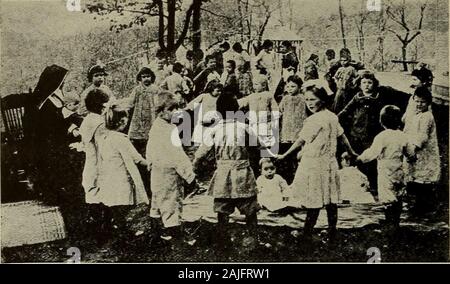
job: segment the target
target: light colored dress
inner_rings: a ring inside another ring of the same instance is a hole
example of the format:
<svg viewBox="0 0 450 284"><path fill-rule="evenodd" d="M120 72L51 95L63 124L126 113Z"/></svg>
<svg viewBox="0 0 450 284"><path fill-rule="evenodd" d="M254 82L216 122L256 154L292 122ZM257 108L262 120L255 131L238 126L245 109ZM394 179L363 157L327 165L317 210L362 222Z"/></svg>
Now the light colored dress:
<svg viewBox="0 0 450 284"><path fill-rule="evenodd" d="M149 138L146 153L148 162L152 164L151 175L151 189L152 195L150 216L154 218L162 218L163 223L166 228L181 225L182 202L184 191L184 181L191 183L195 177L191 162L182 147L181 141L178 135L178 130L175 125L171 124L160 118L157 118L154 123L149 133Z"/></svg>
<svg viewBox="0 0 450 284"><path fill-rule="evenodd" d="M307 117L306 110L306 104L304 96L301 94L297 94L295 95L284 95L280 103L279 108L282 115L280 135L281 143L292 143L296 141L301 130Z"/></svg>
<svg viewBox="0 0 450 284"><path fill-rule="evenodd" d="M338 171L340 182L341 198L343 202L348 201L352 204L365 204L374 203L375 201L372 195L369 191L369 185L368 178L360 171L355 167L344 167Z"/></svg>
<svg viewBox="0 0 450 284"><path fill-rule="evenodd" d="M278 129L279 108L273 96L270 92L266 91L265 92L255 93L243 98L238 101L240 108L244 108L248 107L250 112L250 126L254 132L258 135L260 140L267 146L273 146L276 142L276 137L279 137Z"/></svg>
<svg viewBox="0 0 450 284"><path fill-rule="evenodd" d="M145 160L137 151L131 143L126 134L114 131L108 131L107 134L98 141L99 159L98 166L99 170L97 199L107 206L130 205L137 205L143 203L148 204L149 202L141 177L136 164Z"/></svg>
<svg viewBox="0 0 450 284"><path fill-rule="evenodd" d="M337 140L344 132L339 123L337 116L328 110L323 110L312 115L306 119L298 138L304 140L305 144L301 152L301 158L292 185L294 199L298 204L307 208L321 208L325 205L339 203L340 199L340 185L337 171L338 167L336 155Z"/></svg>
<svg viewBox="0 0 450 284"><path fill-rule="evenodd" d="M284 208L288 206L288 202L283 200L283 197L290 197L289 190L290 189L285 179L276 173L272 179L268 179L263 175L259 176L256 182L258 189L258 200L259 204L266 208L267 210L271 211L275 211Z"/></svg>
<svg viewBox="0 0 450 284"><path fill-rule="evenodd" d="M405 121L405 126L404 131L408 136L409 142L417 147L416 156L416 161L408 164L408 177L410 181L420 183L437 183L440 179L441 166L436 129L436 124L432 113L429 109L428 111L409 116Z"/></svg>
<svg viewBox="0 0 450 284"><path fill-rule="evenodd" d="M185 109L194 110L194 119L196 122L193 133L192 137L192 141L198 144L202 144L205 136L206 138L210 129L208 125L218 118L218 114L216 110L216 106L217 98L208 93L204 93L199 96L190 102Z"/></svg>
<svg viewBox="0 0 450 284"><path fill-rule="evenodd" d="M98 142L106 133L105 124L105 120L103 116L95 113L89 113L84 119L80 127L80 132L82 139L83 148L86 155L84 167L82 175L82 185L85 191L85 202L91 204L100 202L96 196L98 189Z"/></svg>
<svg viewBox="0 0 450 284"><path fill-rule="evenodd" d="M248 149L249 141L253 141L257 145L258 141L257 137L247 125L232 119L224 119L211 129L207 140L199 148L195 154L195 160L197 161L208 155L209 151L214 148L217 167L209 186L209 194L217 198L249 198L257 195L256 182L254 174L250 166Z"/></svg>
<svg viewBox="0 0 450 284"><path fill-rule="evenodd" d="M378 174L377 178L378 188L378 198L381 203L389 203L397 201L399 200L397 199L405 194L405 180L404 157L412 155L408 146L408 138L402 131L398 130L386 129L376 136L370 148L364 151L359 158L362 162L366 163L371 161L377 159L377 168Z"/></svg>

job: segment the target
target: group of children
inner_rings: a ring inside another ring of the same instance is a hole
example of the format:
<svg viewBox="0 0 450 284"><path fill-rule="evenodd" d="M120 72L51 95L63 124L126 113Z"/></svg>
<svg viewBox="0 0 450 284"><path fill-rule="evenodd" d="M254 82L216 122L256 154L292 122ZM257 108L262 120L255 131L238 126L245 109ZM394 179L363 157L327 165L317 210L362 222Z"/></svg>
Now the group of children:
<svg viewBox="0 0 450 284"><path fill-rule="evenodd" d="M358 92L354 94L339 92L334 94L324 80L309 80L304 83L299 75L293 74L286 79L283 96L278 104L268 83L269 77L261 73L252 78L250 94L239 92L244 88L235 74L236 62L232 60L225 61L223 74L215 74L216 57L207 57L205 73L201 73L190 83L183 78L183 65L175 63L170 74L158 75L149 67L142 68L137 76L138 85L127 98L116 100L102 82L87 90L81 99L83 119L76 136L81 136L83 150L86 154L82 185L97 228L101 226L105 232L113 219L118 226L125 224L123 207L143 203L148 205L151 194L150 215L154 229L162 221L161 238L169 240L182 235L182 204L185 187L196 187L196 179L202 170L201 163L213 153L216 169L209 185L209 192L214 198L214 210L217 214L219 238L226 238L226 224L236 207L245 216L249 234L256 235L257 213L261 206L271 211L278 211L290 206L307 210L304 232L305 239L310 239L321 209L325 207L328 217L330 239L335 239L338 217L338 205L344 196L352 202L370 202L368 184L362 185L363 190L350 192L345 181L364 180L365 176L350 164L355 163L369 178L371 189L378 201L386 205L386 219L393 228L399 225L403 199L407 188L418 196L417 203L426 203L429 191L439 180L439 157L436 134L436 127L431 109L432 95L426 86L416 87L403 117L403 105L396 103L392 90L382 89L372 72L360 72L356 79ZM180 139L178 127L174 122L182 110L195 112L192 140L195 151L193 161L185 152L186 143ZM250 122L228 115L243 110L256 114L257 119ZM248 141L253 139L265 154L257 157L252 156ZM370 183L373 169L365 170L363 164L376 160L376 182ZM336 73L336 81L339 90L339 77L354 71L344 64ZM98 68L89 73L92 78L106 76L103 68ZM192 90L200 77L207 79L202 90ZM336 107L336 97L340 105L343 94L346 100L342 107ZM200 94L188 101L190 92ZM259 163L259 170L253 166L255 158ZM256 179L258 170L262 174Z"/></svg>

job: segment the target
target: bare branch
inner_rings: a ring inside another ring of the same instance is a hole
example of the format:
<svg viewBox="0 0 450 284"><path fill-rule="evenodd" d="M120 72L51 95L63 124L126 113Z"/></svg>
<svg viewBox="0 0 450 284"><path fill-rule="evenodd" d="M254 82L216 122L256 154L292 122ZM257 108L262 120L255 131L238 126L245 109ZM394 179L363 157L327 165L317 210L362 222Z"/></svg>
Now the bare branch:
<svg viewBox="0 0 450 284"><path fill-rule="evenodd" d="M175 51L183 42L185 37L186 37L189 27L190 20L193 12L194 6L196 1L202 1L200 0L194 0L187 11L186 10L186 15L184 23L183 29L178 39L175 44Z"/></svg>
<svg viewBox="0 0 450 284"><path fill-rule="evenodd" d="M214 12L204 8L201 8L202 11L206 12L218 17L227 18L225 19L231 20L234 18L230 17L229 17L225 15L218 14Z"/></svg>
<svg viewBox="0 0 450 284"><path fill-rule="evenodd" d="M395 31L391 29L388 29L386 30L392 33L403 43L405 40Z"/></svg>
<svg viewBox="0 0 450 284"><path fill-rule="evenodd" d="M418 30L421 30L422 26L423 19L424 15L424 12L426 8L427 4L426 3L424 4L420 7L420 17L418 26Z"/></svg>
<svg viewBox="0 0 450 284"><path fill-rule="evenodd" d="M415 33L411 38L406 41L408 44L414 40L417 36L421 34L421 32L419 31Z"/></svg>
<svg viewBox="0 0 450 284"><path fill-rule="evenodd" d="M397 18L397 15L395 15L390 6L386 9L386 13L388 16L390 18L395 22L402 26L405 30L409 31L409 27L407 25L405 21L404 12L404 6L400 11L400 19ZM399 10L394 10L397 11Z"/></svg>

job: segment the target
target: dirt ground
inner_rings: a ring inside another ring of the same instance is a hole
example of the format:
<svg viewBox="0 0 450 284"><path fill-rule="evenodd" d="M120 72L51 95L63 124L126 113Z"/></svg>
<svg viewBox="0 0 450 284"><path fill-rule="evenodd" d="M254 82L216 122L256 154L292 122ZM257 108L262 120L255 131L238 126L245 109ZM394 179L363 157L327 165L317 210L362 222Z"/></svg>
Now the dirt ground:
<svg viewBox="0 0 450 284"><path fill-rule="evenodd" d="M127 231L115 231L110 241L100 247L91 235L79 235L77 240L63 240L47 243L2 249L2 261L15 263L30 262L67 262L70 257L67 253L67 248L76 247L81 251L81 263L154 262L367 262L371 256L368 252L368 248L377 248L380 252L381 262L449 262L449 230L440 228L424 231L412 226L402 226L397 234L393 235L377 224L369 225L362 228L341 229L336 243L328 243L326 230L316 230L312 244L308 244L301 238L301 228L297 231L288 227L280 227L258 226L259 241L252 241L245 229L245 225L236 223L230 224L228 230L231 242L226 248L218 248L217 241L216 225L202 220L185 224L184 233L191 240L196 239L195 244L191 245L182 241L165 241L152 234L149 217L141 208L130 213L128 218L133 218ZM448 210L434 215L433 220L448 220Z"/></svg>

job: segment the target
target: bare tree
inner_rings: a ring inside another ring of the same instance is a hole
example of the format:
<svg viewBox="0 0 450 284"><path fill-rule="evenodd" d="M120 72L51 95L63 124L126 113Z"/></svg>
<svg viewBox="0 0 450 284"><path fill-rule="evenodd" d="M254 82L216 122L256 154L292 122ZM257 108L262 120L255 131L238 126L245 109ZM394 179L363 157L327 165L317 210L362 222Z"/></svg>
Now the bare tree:
<svg viewBox="0 0 450 284"><path fill-rule="evenodd" d="M382 8L377 18L377 26L379 33L377 40L378 48L377 46L379 57L380 55L380 70L384 72L384 65L385 61L384 56L384 39L386 28L387 21L386 14L384 10L384 8Z"/></svg>
<svg viewBox="0 0 450 284"><path fill-rule="evenodd" d="M355 25L358 31L358 37L356 38L359 55L359 59L363 64L365 60L365 39L364 28L368 15L366 11L366 2L367 1L363 0L361 2L361 8L359 13L357 17L354 18L355 22Z"/></svg>
<svg viewBox="0 0 450 284"><path fill-rule="evenodd" d="M408 23L406 19L407 9L406 5L405 0L403 0L401 5L398 6L390 5L386 8L386 13L389 18L390 19L399 26L400 26L402 30L401 32L393 29L388 29L388 31L394 34L402 44L401 51L402 49L402 62L404 71L408 71L407 60L407 47L417 36L421 34L424 12L427 6L427 3L421 4L419 8L420 10L420 14L418 18L415 29L411 29L411 26L414 26L414 24Z"/></svg>
<svg viewBox="0 0 450 284"><path fill-rule="evenodd" d="M193 42L193 47L199 47L201 42L200 25L200 11L203 0L193 0L186 10L181 30L177 32L176 25L176 14L182 10L181 5L183 1L177 0L149 0L148 2L140 3L133 1L114 0L102 2L93 1L86 4L86 7L89 12L97 14L101 16L107 15L113 12L117 12L121 16L129 15L133 15L128 23L118 23L117 18L111 20L111 29L115 29L118 32L125 29L130 28L134 25L143 25L149 17L158 17L158 42L160 49L164 51L169 58L175 58L175 52L183 43L187 36L192 18Z"/></svg>
<svg viewBox="0 0 450 284"><path fill-rule="evenodd" d="M340 20L341 32L343 43L344 48L346 48L346 42L344 26L344 17L342 5L342 0L339 0L339 12Z"/></svg>

